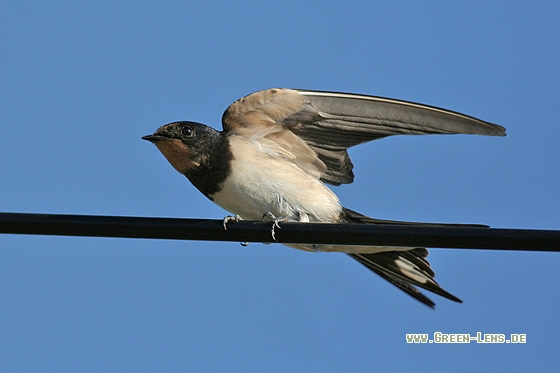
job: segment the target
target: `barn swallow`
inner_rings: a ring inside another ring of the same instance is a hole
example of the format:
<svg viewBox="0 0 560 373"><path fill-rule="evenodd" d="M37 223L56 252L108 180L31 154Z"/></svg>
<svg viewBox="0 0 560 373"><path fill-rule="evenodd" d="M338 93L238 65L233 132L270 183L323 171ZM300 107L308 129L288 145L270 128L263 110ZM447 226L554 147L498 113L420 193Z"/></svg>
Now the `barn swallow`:
<svg viewBox="0 0 560 373"><path fill-rule="evenodd" d="M493 136L505 136L505 128L470 116L439 108L400 100L355 94L289 89L269 89L253 93L232 103L223 114L221 132L203 124L187 121L174 122L160 127L153 134L142 137L154 144L177 171L187 177L196 188L217 205L243 219L250 220L262 220L265 215L280 221L368 224L430 224L397 222L370 218L343 207L334 192L324 184L338 185L352 183L354 179L353 168L347 149L359 144L393 135L452 134L473 134ZM463 302L440 287L434 279L435 275L426 258L429 252L424 248L327 245L287 245L309 251L344 252L380 276L432 309L436 304L418 290L417 286L456 302Z"/></svg>

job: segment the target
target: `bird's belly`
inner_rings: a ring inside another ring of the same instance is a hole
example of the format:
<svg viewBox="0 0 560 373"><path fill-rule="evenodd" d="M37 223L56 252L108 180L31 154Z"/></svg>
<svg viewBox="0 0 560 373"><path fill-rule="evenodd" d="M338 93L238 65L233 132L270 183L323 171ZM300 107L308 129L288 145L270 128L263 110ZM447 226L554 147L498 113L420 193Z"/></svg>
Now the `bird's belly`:
<svg viewBox="0 0 560 373"><path fill-rule="evenodd" d="M268 156L258 152L251 154L234 154L235 158L232 162L232 171L230 176L224 181L222 189L218 192L210 196L214 203L230 212L248 220L261 220L265 214L270 212L278 218L283 218L300 221L323 222L337 222L342 210L338 197L326 186L322 182L311 177L294 164L284 160Z"/></svg>

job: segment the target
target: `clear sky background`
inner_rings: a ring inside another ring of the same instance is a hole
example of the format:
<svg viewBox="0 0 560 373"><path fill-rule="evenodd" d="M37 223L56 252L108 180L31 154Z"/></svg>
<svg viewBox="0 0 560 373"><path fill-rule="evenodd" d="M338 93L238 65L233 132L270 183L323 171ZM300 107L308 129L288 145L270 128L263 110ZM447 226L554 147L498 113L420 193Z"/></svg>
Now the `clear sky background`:
<svg viewBox="0 0 560 373"><path fill-rule="evenodd" d="M153 145L139 138L174 120L196 120L220 129L222 111L234 100L254 91L276 86L371 94L419 102L459 111L507 127L508 137L454 136L392 137L351 149L356 175L355 184L334 188L345 206L374 217L414 221L479 223L508 228L560 229L560 6L557 1L365 2L346 1L206 2L8 1L0 2L0 212L22 212L206 218L222 219L227 213L211 203L169 165ZM343 254L312 254L276 245L125 239L0 235L0 372L302 371L317 372L391 370L427 371L556 370L560 362L560 253L433 249L430 258L441 286L465 301L460 305L434 295L436 311L429 310ZM526 333L525 345L408 345L405 333L439 333Z"/></svg>

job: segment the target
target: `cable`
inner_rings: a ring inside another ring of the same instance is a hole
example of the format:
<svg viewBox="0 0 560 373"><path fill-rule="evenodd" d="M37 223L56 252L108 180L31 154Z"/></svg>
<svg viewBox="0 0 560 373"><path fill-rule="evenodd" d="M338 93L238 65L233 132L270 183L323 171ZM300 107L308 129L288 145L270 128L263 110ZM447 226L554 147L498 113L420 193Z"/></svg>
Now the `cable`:
<svg viewBox="0 0 560 373"><path fill-rule="evenodd" d="M251 221L229 222L225 231L222 220L107 216L44 214L14 213L0 213L0 233L10 234L75 236L137 238L191 240L200 240L241 242L331 244L444 248L481 249L534 251L560 251L560 231L552 230L499 229L494 228L367 224L279 223L280 228L275 228L275 242L271 233L272 223Z"/></svg>

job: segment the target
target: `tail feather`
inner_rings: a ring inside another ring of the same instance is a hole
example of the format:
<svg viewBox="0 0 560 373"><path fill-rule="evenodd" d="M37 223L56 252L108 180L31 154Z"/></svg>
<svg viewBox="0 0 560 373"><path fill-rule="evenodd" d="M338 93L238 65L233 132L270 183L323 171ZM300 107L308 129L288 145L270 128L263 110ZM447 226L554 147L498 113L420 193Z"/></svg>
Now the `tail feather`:
<svg viewBox="0 0 560 373"><path fill-rule="evenodd" d="M375 266L367 265L367 260L362 262L362 256L353 254L349 255L364 265L369 269L381 277L411 296L434 310L436 304L429 298L420 292L419 292L417 288L413 286L408 282L404 281L399 278L379 269Z"/></svg>
<svg viewBox="0 0 560 373"><path fill-rule="evenodd" d="M411 296L432 308L436 305L428 298L421 294L415 286L420 287L451 300L456 302L463 303L460 299L441 288L439 284L430 275L434 271L427 272L423 271L403 257L410 252L385 252L373 254L348 254L353 258L383 278L399 288Z"/></svg>
<svg viewBox="0 0 560 373"><path fill-rule="evenodd" d="M347 254L359 262L378 275L419 301L431 308L435 308L435 303L419 291L416 286L422 288L456 302L463 303L460 299L441 288L439 284L434 280L435 274L426 258L429 253L427 249L423 248L412 248L403 252L402 250L362 254ZM344 215L342 220L349 223L368 224L399 224L431 226L452 226L487 227L482 225L452 224L422 223L398 222L394 221L373 219L348 209L344 209Z"/></svg>

